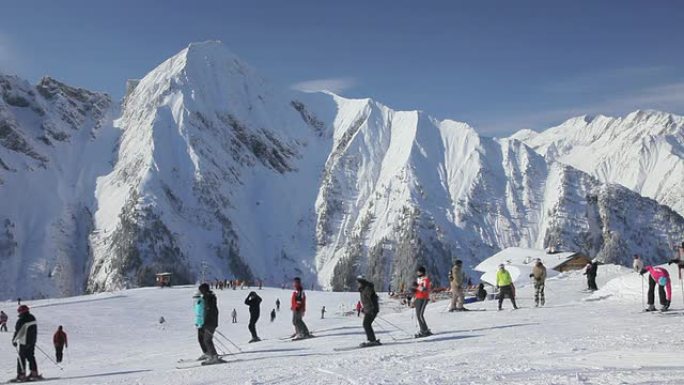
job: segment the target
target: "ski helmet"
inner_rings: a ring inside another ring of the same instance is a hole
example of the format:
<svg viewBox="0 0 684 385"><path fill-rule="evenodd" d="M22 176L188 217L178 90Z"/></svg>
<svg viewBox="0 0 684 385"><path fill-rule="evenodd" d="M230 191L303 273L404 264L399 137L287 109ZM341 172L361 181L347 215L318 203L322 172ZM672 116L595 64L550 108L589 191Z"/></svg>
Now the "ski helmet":
<svg viewBox="0 0 684 385"><path fill-rule="evenodd" d="M20 305L17 310L18 313L21 314L28 313L29 311L29 307L26 305Z"/></svg>

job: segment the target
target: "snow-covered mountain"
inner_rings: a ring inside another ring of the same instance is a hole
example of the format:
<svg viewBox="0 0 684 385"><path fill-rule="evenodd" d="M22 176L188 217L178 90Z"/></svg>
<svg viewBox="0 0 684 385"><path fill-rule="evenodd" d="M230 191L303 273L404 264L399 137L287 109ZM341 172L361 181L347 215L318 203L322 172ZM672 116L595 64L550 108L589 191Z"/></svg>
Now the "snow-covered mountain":
<svg viewBox="0 0 684 385"><path fill-rule="evenodd" d="M512 136L524 142L547 157L551 161L560 161L593 175L603 182L621 184L641 194L669 206L679 213L684 215L684 117L673 114L650 110L632 112L625 117L616 118L603 116L590 117L584 116L571 119L562 124L539 133L529 130L522 130Z"/></svg>
<svg viewBox="0 0 684 385"><path fill-rule="evenodd" d="M82 290L97 291L151 284L155 271L173 271L176 283L230 277L261 279L276 286L297 274L332 289L348 289L357 273L367 275L382 287L409 281L417 264L425 264L439 284L446 283L446 271L454 258L465 259L467 267L507 246L543 247L551 244L582 251L609 262L626 262L635 251L652 260L668 256L667 235L684 233L684 219L669 208L618 185L606 185L584 172L539 154L519 140L484 138L464 122L439 121L419 111L397 111L370 99L353 100L326 93L303 94L274 87L218 42L193 43L142 78L128 83L122 106L112 105L107 96L71 88L46 78L35 88L16 78L5 77L0 108L0 190L4 199L0 209L0 256L3 278L16 284L0 286L0 296L68 295Z"/></svg>

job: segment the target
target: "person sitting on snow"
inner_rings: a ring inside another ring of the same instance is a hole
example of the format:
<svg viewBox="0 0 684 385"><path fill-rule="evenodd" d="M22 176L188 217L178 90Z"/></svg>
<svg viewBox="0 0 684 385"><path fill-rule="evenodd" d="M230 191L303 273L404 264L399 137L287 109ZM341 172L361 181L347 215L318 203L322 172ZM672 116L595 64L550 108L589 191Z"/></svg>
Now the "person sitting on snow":
<svg viewBox="0 0 684 385"><path fill-rule="evenodd" d="M654 300L654 294L656 283L659 288L659 298L662 306L661 311L667 311L670 305L672 293L670 276L668 272L665 268L661 267L646 266L640 273L642 275L648 272L649 276L648 305L647 311L655 311Z"/></svg>
<svg viewBox="0 0 684 385"><path fill-rule="evenodd" d="M482 283L480 283L477 290L476 297L478 301L484 301L487 297L488 293L487 292L484 288L484 284Z"/></svg>

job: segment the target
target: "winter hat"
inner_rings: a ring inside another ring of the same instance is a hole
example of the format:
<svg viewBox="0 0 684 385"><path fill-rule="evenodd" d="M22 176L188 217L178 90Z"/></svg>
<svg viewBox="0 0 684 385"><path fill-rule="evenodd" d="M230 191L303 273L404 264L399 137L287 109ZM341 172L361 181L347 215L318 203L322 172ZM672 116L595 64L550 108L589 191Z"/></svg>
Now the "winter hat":
<svg viewBox="0 0 684 385"><path fill-rule="evenodd" d="M356 278L357 281L359 282L363 282L368 281L362 276L364 275L358 275Z"/></svg>
<svg viewBox="0 0 684 385"><path fill-rule="evenodd" d="M421 266L419 266L416 270L417 272L421 274L425 274L426 272L426 271L425 267Z"/></svg>
<svg viewBox="0 0 684 385"><path fill-rule="evenodd" d="M17 310L18 313L21 314L28 313L29 311L29 307L26 305L20 305Z"/></svg>
<svg viewBox="0 0 684 385"><path fill-rule="evenodd" d="M461 266L462 264L462 260L456 260L455 263L456 265Z"/></svg>
<svg viewBox="0 0 684 385"><path fill-rule="evenodd" d="M204 283L200 285L198 289L201 293L209 292L210 290L210 288L208 284L206 283Z"/></svg>
<svg viewBox="0 0 684 385"><path fill-rule="evenodd" d="M505 266L502 262L501 265L500 263L498 267L501 268L505 268Z"/></svg>
<svg viewBox="0 0 684 385"><path fill-rule="evenodd" d="M294 277L293 281L299 283L301 283L301 278L299 277Z"/></svg>
<svg viewBox="0 0 684 385"><path fill-rule="evenodd" d="M659 278L658 283L660 286L664 286L666 285L668 281L667 277L663 277L665 276Z"/></svg>

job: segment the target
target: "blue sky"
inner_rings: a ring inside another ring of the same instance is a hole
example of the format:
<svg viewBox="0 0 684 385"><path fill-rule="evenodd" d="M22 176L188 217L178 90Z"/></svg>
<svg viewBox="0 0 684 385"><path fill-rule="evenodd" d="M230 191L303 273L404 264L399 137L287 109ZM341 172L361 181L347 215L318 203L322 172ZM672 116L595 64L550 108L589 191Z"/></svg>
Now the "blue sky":
<svg viewBox="0 0 684 385"><path fill-rule="evenodd" d="M47 73L65 82L122 97L126 79L140 77L192 41L221 40L267 78L285 87L330 88L347 97L372 97L396 109L421 109L437 117L466 121L487 135L506 135L524 127L543 129L576 115L601 113L609 115L624 114L638 108L654 108L684 114L684 1L405 1L401 0L289 1L164 1L4 0L0 8L0 71L18 74L34 82Z"/></svg>

